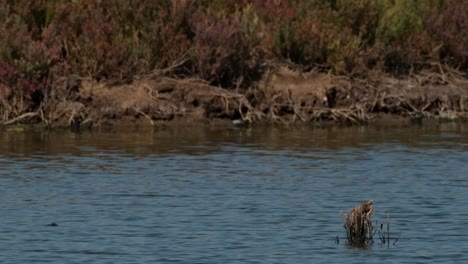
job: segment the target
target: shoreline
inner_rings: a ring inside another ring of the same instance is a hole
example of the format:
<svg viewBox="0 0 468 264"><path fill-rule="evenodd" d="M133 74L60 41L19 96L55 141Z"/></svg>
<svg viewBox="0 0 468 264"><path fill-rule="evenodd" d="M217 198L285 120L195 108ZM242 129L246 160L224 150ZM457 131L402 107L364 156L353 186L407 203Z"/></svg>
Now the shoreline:
<svg viewBox="0 0 468 264"><path fill-rule="evenodd" d="M425 72L402 78L397 78L378 72L371 72L365 77L338 76L321 72L298 72L285 67L280 67L264 74L262 79L249 88L225 89L210 85L201 79L176 79L162 76L142 77L136 78L127 83L98 82L87 79L67 80L62 89L54 89L54 93L44 93L44 99L37 109L1 123L5 127L19 124L53 128L70 128L77 131L94 127L144 126L158 126L212 124L230 124L234 126L247 126L259 124L290 125L296 124L329 125L358 125L378 122L382 123L407 122L429 119L450 120L468 120L468 81L454 72L448 73ZM57 96L58 91L68 96ZM70 89L70 83L75 83L74 89Z"/></svg>
<svg viewBox="0 0 468 264"><path fill-rule="evenodd" d="M5 26L0 28L3 37L0 43L0 127L20 124L53 128L69 128L76 131L97 127L124 125L172 125L178 122L195 123L215 123L219 120L247 126L265 123L286 125L327 123L351 125L366 124L389 115L411 120L432 119L468 119L468 37L467 2L458 0L442 1L389 1L369 0L363 1L190 1L139 1L135 3L106 1L86 2L37 1L32 3L23 1L4 1L0 6L0 19Z"/></svg>

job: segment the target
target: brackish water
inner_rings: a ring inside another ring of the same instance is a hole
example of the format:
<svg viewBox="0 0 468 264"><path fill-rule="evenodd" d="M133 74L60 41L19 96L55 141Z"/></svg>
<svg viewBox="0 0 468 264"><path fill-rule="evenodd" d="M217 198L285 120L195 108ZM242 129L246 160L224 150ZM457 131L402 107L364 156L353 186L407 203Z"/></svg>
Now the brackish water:
<svg viewBox="0 0 468 264"><path fill-rule="evenodd" d="M201 127L112 132L98 131L80 133L18 130L0 131L0 263L346 263L467 263L468 257L468 125L450 123L446 124L417 126L329 128L265 128L243 129ZM379 227L390 215L392 243L398 237L396 245L381 245L379 241L369 249L357 249L346 246L341 211L346 212L360 202L373 199L376 210L373 217ZM334 243L338 234L341 243Z"/></svg>

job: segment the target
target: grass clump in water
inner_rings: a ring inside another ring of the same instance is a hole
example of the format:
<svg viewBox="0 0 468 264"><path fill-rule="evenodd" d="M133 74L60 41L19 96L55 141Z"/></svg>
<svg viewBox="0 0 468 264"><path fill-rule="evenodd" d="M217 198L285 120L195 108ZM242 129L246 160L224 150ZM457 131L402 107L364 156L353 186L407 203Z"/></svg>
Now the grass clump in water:
<svg viewBox="0 0 468 264"><path fill-rule="evenodd" d="M373 243L373 237L372 214L376 209L372 205L374 201L370 200L357 205L349 214L344 214L344 218L345 222L344 226L346 230L347 237L347 241L350 246L363 247L367 247Z"/></svg>

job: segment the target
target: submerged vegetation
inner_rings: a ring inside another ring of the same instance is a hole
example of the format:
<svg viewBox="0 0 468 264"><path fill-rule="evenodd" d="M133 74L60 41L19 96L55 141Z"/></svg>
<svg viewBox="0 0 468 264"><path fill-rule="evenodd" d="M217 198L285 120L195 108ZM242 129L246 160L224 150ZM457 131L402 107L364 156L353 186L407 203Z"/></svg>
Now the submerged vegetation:
<svg viewBox="0 0 468 264"><path fill-rule="evenodd" d="M196 76L210 84L227 88L248 87L261 76L268 64L288 61L306 71L313 69L336 74L363 75L371 69L397 75L407 75L435 65L444 65L463 71L468 70L468 3L463 0L421 0L417 1L395 0L287 0L283 1L269 0L199 0L123 1L54 0L50 1L0 0L0 113L4 121L25 112L36 111L45 99L61 96L69 100L78 79L86 77L95 80L116 80L120 82L131 82L136 76L167 75L183 78ZM57 91L57 87L65 87L65 91Z"/></svg>

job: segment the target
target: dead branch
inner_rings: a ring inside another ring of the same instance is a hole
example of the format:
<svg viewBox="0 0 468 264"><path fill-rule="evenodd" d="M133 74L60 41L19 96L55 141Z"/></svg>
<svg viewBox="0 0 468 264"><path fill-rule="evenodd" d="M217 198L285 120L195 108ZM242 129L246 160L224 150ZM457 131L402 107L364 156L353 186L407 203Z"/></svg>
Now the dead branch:
<svg viewBox="0 0 468 264"><path fill-rule="evenodd" d="M154 126L154 122L151 117L142 111L138 109L134 108L132 109L137 113L141 115L147 119L148 119L151 125Z"/></svg>
<svg viewBox="0 0 468 264"><path fill-rule="evenodd" d="M23 114L11 120L4 122L3 125L8 125L21 121L25 119L29 119L34 117L38 117L39 116L38 113L34 112L30 112Z"/></svg>

